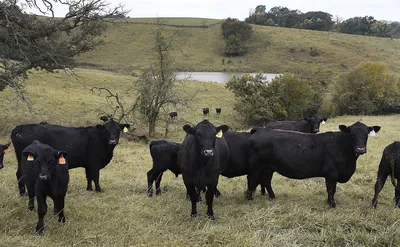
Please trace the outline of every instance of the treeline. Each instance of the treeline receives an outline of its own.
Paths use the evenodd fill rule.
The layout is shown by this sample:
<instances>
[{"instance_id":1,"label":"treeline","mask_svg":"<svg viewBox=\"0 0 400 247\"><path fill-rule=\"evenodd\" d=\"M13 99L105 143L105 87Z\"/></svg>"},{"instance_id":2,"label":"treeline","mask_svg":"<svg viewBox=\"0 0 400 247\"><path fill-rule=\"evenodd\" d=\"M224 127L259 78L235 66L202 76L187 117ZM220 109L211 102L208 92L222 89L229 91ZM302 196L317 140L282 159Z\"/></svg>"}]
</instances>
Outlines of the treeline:
<instances>
[{"instance_id":1,"label":"treeline","mask_svg":"<svg viewBox=\"0 0 400 247\"><path fill-rule=\"evenodd\" d=\"M249 17L244 20L248 23L259 25L284 27L293 28L326 31L334 31L343 33L372 36L400 38L400 22L396 21L391 22L387 21L378 21L373 16L355 17L343 20L337 16L334 20L332 15L326 12L320 11L312 11L304 13L299 10L292 10L286 7L277 6L272 8L267 12L265 5L258 5L254 10L250 12Z\"/></svg>"}]
</instances>

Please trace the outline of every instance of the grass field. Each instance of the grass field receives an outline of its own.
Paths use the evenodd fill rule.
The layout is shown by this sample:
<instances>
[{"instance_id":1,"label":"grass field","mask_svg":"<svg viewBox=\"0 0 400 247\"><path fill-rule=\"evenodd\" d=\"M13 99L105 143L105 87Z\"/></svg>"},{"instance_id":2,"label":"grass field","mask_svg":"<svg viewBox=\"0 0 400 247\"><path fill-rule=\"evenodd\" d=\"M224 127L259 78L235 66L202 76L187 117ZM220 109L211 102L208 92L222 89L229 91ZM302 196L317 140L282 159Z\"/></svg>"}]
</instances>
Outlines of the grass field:
<instances>
[{"instance_id":1,"label":"grass field","mask_svg":"<svg viewBox=\"0 0 400 247\"><path fill-rule=\"evenodd\" d=\"M273 185L277 198L273 201L261 196L258 191L253 201L244 200L246 184L245 177L231 179L221 178L218 186L223 196L214 200L214 209L217 220L212 222L207 219L205 202L198 207L199 215L196 219L190 218L190 202L185 199L185 191L181 176L177 178L167 171L163 178L161 196L148 198L146 194L147 183L146 173L152 166L147 144L130 142L124 136L115 150L113 160L101 173L100 181L104 192L98 193L85 191L86 181L83 169L79 168L70 171L71 180L66 200L66 225L60 227L51 213L53 203L49 202L49 212L45 218L46 230L44 237L33 235L38 213L27 211L27 198L18 196L15 176L16 162L14 153L6 153L4 160L5 168L0 171L0 246L222 246L400 246L399 221L400 210L393 207L394 188L388 181L380 196L377 210L369 209L379 160L385 146L397 139L400 126L399 116L347 116L329 119L326 125L321 125L321 131L337 130L339 124L349 125L359 120L369 125L382 125L382 130L374 137L369 139L368 153L359 158L356 172L348 183L338 185L336 196L337 208L331 209L327 207L325 183L323 179L291 180L278 175L273 177ZM1 142L6 142L13 127L19 123L38 122L44 120L52 123L77 126L101 123L98 119L98 109L105 106L104 98L87 90L93 86L106 86L121 93L127 103L133 100L127 91L133 78L102 71L79 69L77 73L79 80L72 79L63 73L49 74L34 72L27 83L37 115L30 115L21 107L17 110L5 100L1 104ZM220 84L193 82L185 82L182 92L189 94L197 92L197 96L189 109L178 109L180 119L171 125L171 140L180 141L185 137L181 126L186 122L195 123L203 119L201 107L223 107L222 115L217 117L213 111L209 117L212 122L218 124L226 123L236 130L241 128L241 118L232 108L234 96ZM12 96L9 90L0 93L2 100ZM158 136L162 138L163 128L162 122L157 129Z\"/></svg>"},{"instance_id":2,"label":"grass field","mask_svg":"<svg viewBox=\"0 0 400 247\"><path fill-rule=\"evenodd\" d=\"M242 57L227 58L223 56L224 42L222 38L220 24L205 28L187 28L165 27L171 32L178 31L174 48L174 53L176 60L176 68L182 71L226 71L249 72L281 73L286 72L297 72L302 69L311 67L333 73L343 72L352 68L362 61L380 61L386 63L393 72L397 73L400 63L400 39L393 39L343 34L332 32L325 32L274 27L258 26L253 25L254 36L248 43L250 52ZM131 24L135 21L149 23L154 22L155 18L131 18L119 26L110 26L104 36L105 44L92 52L81 55L78 59L80 63L108 70L130 73L139 68L146 66L149 62L150 50L154 43L152 33L155 26L143 24ZM220 20L216 20L193 18L163 18L169 23L176 25L201 25L205 22L212 23ZM317 49L319 55L314 57L310 55L310 48ZM222 59L226 60L224 65Z\"/></svg>"}]
</instances>

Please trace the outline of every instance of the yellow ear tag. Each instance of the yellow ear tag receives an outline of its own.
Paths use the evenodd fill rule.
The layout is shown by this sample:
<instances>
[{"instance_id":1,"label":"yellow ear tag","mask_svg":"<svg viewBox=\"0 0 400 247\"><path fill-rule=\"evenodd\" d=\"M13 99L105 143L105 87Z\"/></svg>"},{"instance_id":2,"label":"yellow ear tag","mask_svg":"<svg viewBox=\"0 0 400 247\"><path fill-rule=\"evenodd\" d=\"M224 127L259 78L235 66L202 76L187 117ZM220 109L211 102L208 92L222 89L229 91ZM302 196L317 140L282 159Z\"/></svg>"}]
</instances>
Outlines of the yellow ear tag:
<instances>
[{"instance_id":1,"label":"yellow ear tag","mask_svg":"<svg viewBox=\"0 0 400 247\"><path fill-rule=\"evenodd\" d=\"M128 132L128 128L126 127L124 127L123 132L126 133Z\"/></svg>"},{"instance_id":2,"label":"yellow ear tag","mask_svg":"<svg viewBox=\"0 0 400 247\"><path fill-rule=\"evenodd\" d=\"M63 156L62 154L59 158L59 165L64 165L66 162L64 157Z\"/></svg>"},{"instance_id":3,"label":"yellow ear tag","mask_svg":"<svg viewBox=\"0 0 400 247\"><path fill-rule=\"evenodd\" d=\"M28 161L34 161L34 158L30 153L27 158Z\"/></svg>"},{"instance_id":4,"label":"yellow ear tag","mask_svg":"<svg viewBox=\"0 0 400 247\"><path fill-rule=\"evenodd\" d=\"M217 138L222 138L223 133L221 129L216 135Z\"/></svg>"}]
</instances>

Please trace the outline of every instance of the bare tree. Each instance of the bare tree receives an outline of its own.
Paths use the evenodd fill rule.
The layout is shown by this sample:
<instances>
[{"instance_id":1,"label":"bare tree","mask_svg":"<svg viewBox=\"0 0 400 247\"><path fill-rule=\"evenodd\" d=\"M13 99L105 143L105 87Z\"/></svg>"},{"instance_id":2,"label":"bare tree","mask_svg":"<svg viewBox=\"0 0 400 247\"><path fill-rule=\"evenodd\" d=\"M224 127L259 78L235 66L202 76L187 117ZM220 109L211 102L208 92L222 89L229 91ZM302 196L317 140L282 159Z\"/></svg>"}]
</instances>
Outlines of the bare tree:
<instances>
[{"instance_id":1,"label":"bare tree","mask_svg":"<svg viewBox=\"0 0 400 247\"><path fill-rule=\"evenodd\" d=\"M157 20L156 27L154 31L153 31L155 44L152 50L153 58L152 63L148 68L141 71L141 74L135 82L134 88L138 91L137 103L139 112L145 117L148 123L150 137L154 137L155 131L156 123L160 116L160 113L167 111L168 107L181 105L186 105L194 96L185 97L175 86L178 83L183 83L177 80L173 65L174 60L171 54L173 47L174 38L177 33L177 31L168 34L163 23L159 20Z\"/></svg>"},{"instance_id":2,"label":"bare tree","mask_svg":"<svg viewBox=\"0 0 400 247\"><path fill-rule=\"evenodd\" d=\"M7 87L11 87L16 91L19 98L27 103L30 111L32 108L23 84L28 75L28 71L32 69L42 70L53 72L58 69L64 69L73 68L75 65L73 58L76 55L92 50L103 42L99 37L106 27L106 21L111 20L107 17L123 16L124 12L122 6L113 7L105 0L5 0L0 2L0 91ZM69 9L68 13L62 18L58 18L54 17L53 3L67 5ZM51 17L44 17L28 14L22 9L24 5L34 8L45 15L50 13Z\"/></svg>"}]
</instances>

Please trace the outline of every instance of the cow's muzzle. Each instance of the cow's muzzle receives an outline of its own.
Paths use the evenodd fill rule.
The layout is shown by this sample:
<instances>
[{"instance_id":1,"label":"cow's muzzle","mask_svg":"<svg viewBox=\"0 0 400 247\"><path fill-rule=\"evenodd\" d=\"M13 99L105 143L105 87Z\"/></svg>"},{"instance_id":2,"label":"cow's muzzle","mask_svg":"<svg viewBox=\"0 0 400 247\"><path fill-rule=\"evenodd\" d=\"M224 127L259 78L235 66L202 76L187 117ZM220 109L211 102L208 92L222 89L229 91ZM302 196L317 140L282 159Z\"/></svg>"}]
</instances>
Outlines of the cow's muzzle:
<instances>
[{"instance_id":1,"label":"cow's muzzle","mask_svg":"<svg viewBox=\"0 0 400 247\"><path fill-rule=\"evenodd\" d=\"M214 150L204 150L203 153L204 157L213 157L214 155Z\"/></svg>"},{"instance_id":2,"label":"cow's muzzle","mask_svg":"<svg viewBox=\"0 0 400 247\"><path fill-rule=\"evenodd\" d=\"M118 140L109 140L109 144L112 145L117 145L118 144Z\"/></svg>"},{"instance_id":3,"label":"cow's muzzle","mask_svg":"<svg viewBox=\"0 0 400 247\"><path fill-rule=\"evenodd\" d=\"M356 154L361 155L366 153L367 151L365 147L363 148L357 147L355 150Z\"/></svg>"},{"instance_id":4,"label":"cow's muzzle","mask_svg":"<svg viewBox=\"0 0 400 247\"><path fill-rule=\"evenodd\" d=\"M45 181L49 179L49 176L45 174L39 174L39 179Z\"/></svg>"}]
</instances>

